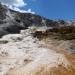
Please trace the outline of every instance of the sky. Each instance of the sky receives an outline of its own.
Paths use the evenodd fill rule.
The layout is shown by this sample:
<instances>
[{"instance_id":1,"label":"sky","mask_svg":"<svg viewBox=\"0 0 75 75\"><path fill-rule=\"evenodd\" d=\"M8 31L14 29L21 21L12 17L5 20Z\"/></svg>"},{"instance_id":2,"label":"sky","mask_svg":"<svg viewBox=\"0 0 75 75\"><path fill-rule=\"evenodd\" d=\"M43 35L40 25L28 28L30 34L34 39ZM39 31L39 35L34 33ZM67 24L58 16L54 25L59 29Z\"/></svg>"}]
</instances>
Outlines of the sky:
<instances>
[{"instance_id":1,"label":"sky","mask_svg":"<svg viewBox=\"0 0 75 75\"><path fill-rule=\"evenodd\" d=\"M73 20L75 20L75 0L0 0L1 2L7 5L12 9L22 12L24 12L33 13L34 15L34 13L45 17L51 19L63 19L70 20L68 19Z\"/></svg>"}]
</instances>

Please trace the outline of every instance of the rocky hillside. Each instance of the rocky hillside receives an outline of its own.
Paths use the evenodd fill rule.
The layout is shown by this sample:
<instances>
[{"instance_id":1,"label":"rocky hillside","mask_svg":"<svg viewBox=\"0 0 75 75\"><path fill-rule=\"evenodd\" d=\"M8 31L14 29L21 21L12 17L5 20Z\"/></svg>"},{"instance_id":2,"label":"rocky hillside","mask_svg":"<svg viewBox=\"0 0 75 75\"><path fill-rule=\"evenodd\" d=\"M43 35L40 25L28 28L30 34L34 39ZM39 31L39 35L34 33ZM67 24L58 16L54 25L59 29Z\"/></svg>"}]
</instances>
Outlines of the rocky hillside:
<instances>
[{"instance_id":1,"label":"rocky hillside","mask_svg":"<svg viewBox=\"0 0 75 75\"><path fill-rule=\"evenodd\" d=\"M35 14L27 13L22 13L11 10L5 6L1 4L0 5L0 75L61 75L75 75L75 21L71 21L57 20L50 20Z\"/></svg>"},{"instance_id":2,"label":"rocky hillside","mask_svg":"<svg viewBox=\"0 0 75 75\"><path fill-rule=\"evenodd\" d=\"M47 19L38 15L29 13L20 13L9 9L5 6L0 4L0 37L6 34L10 34L11 32L11 34L15 33L19 33L21 31L19 30L25 29L31 26L36 27L42 27L44 29L53 29L49 31L51 31L56 32L65 33L67 32L63 31L67 29L68 30L67 33L75 32L74 28L75 30L75 22L59 20L58 21L52 20Z\"/></svg>"}]
</instances>

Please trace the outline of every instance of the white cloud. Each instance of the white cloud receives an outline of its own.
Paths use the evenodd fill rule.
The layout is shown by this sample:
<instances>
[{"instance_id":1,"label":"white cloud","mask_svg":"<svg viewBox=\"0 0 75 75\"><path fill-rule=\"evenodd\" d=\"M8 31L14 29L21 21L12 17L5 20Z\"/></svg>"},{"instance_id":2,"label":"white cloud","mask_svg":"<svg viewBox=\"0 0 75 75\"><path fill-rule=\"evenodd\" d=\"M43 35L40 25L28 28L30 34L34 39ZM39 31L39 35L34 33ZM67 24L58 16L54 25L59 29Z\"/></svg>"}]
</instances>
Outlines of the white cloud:
<instances>
[{"instance_id":1,"label":"white cloud","mask_svg":"<svg viewBox=\"0 0 75 75\"><path fill-rule=\"evenodd\" d=\"M22 0L0 0L0 2L4 3L2 4L11 5L17 7L21 7L27 5L27 3L26 3Z\"/></svg>"},{"instance_id":2,"label":"white cloud","mask_svg":"<svg viewBox=\"0 0 75 75\"><path fill-rule=\"evenodd\" d=\"M24 0L0 0L0 2L8 6L11 9L15 10L15 11L18 11L23 13L33 13L34 14L34 12L31 11L31 9L28 9L27 11L26 10L21 10L20 8L23 7L27 5L27 3ZM20 8L19 8L20 7Z\"/></svg>"},{"instance_id":3,"label":"white cloud","mask_svg":"<svg viewBox=\"0 0 75 75\"><path fill-rule=\"evenodd\" d=\"M32 12L31 9L26 10L22 10L17 7L15 7L9 6L9 8L14 10L17 11L21 12L22 13L30 13L35 14L35 12Z\"/></svg>"}]
</instances>

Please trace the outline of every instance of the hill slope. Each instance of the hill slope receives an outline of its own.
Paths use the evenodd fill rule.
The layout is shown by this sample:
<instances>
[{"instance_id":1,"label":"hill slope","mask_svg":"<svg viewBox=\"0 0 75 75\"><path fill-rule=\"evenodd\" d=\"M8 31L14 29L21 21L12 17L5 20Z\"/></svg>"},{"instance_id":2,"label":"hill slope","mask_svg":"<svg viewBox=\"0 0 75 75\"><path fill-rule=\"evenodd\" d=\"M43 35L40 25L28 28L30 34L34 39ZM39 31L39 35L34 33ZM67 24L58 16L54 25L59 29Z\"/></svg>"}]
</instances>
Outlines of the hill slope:
<instances>
[{"instance_id":1,"label":"hill slope","mask_svg":"<svg viewBox=\"0 0 75 75\"><path fill-rule=\"evenodd\" d=\"M9 9L5 6L0 4L0 75L61 75L75 75L75 22L73 21L53 20L50 20L35 14L27 13L20 13Z\"/></svg>"}]
</instances>

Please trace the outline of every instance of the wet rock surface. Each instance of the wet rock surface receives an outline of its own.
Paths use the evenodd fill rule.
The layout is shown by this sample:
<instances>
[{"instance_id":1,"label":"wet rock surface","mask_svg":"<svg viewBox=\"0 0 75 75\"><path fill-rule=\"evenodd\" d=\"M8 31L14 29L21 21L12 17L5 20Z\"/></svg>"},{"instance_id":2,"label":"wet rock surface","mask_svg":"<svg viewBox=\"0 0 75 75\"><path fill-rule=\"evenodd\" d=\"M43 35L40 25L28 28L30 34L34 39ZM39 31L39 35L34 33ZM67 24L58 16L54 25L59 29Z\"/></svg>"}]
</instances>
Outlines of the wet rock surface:
<instances>
[{"instance_id":1,"label":"wet rock surface","mask_svg":"<svg viewBox=\"0 0 75 75\"><path fill-rule=\"evenodd\" d=\"M45 73L45 75L46 75L46 73L49 73L49 68L50 69L57 66L61 65L65 67L66 68L71 65L70 63L64 55L65 54L58 53L55 51L44 46L42 41L41 43L36 37L35 39L32 35L32 30L30 29L26 29L28 30L23 30L19 33L21 34L10 34L3 36L4 37L0 39L1 40L5 40L9 42L7 43L1 43L0 46L0 66L1 68L0 75L5 75L3 74L12 75L38 75L36 74L43 75ZM43 70L43 72L40 72L40 70ZM19 39L20 37L20 41ZM49 75L51 74L47 74ZM37 73L38 72L40 73Z\"/></svg>"}]
</instances>

